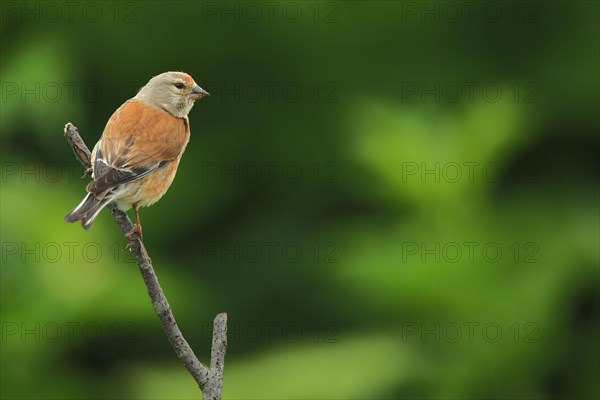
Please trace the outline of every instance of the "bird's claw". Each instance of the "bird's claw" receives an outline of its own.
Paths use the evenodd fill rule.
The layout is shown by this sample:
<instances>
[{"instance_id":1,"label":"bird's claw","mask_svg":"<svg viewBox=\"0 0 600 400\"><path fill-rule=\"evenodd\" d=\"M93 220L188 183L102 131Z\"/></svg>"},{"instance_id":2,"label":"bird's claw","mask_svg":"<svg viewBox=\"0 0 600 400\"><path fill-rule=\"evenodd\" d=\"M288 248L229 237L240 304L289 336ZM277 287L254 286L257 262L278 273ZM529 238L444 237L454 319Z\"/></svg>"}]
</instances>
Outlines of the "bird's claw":
<instances>
[{"instance_id":1,"label":"bird's claw","mask_svg":"<svg viewBox=\"0 0 600 400\"><path fill-rule=\"evenodd\" d=\"M125 235L128 240L132 240L134 239L134 235L138 235L139 239L143 241L143 235L141 225L137 224L133 224L133 225L130 231Z\"/></svg>"}]
</instances>

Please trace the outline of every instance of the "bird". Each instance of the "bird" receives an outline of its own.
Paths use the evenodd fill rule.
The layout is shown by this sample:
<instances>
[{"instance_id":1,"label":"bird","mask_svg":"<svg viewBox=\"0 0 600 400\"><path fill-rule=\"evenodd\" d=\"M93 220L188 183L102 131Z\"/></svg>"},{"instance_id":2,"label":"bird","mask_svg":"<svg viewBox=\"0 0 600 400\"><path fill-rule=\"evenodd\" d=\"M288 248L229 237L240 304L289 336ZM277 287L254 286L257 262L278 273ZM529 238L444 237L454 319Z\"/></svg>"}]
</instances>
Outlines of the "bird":
<instances>
[{"instance_id":1,"label":"bird","mask_svg":"<svg viewBox=\"0 0 600 400\"><path fill-rule=\"evenodd\" d=\"M84 229L90 229L95 219L105 206L113 201L122 212L133 208L136 220L126 237L130 239L136 234L143 239L139 209L154 204L166 193L173 181L182 156L190 138L190 125L188 115L196 100L208 97L209 93L200 87L188 73L171 71L154 76L139 90L135 96L121 105L110 117L99 140L91 153L91 172L92 180L86 187L87 194L77 207L63 218L68 222L79 221Z\"/></svg>"}]
</instances>

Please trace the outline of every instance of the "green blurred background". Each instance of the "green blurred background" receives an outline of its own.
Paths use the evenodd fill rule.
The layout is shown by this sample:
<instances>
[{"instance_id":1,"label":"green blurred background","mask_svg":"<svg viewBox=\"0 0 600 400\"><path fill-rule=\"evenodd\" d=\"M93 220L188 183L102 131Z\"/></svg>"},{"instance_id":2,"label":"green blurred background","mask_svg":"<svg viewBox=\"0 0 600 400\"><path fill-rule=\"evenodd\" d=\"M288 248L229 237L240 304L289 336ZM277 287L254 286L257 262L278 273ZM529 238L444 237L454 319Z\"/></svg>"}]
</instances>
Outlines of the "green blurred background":
<instances>
[{"instance_id":1,"label":"green blurred background","mask_svg":"<svg viewBox=\"0 0 600 400\"><path fill-rule=\"evenodd\" d=\"M302 2L28 2L2 1L1 230L1 397L9 399L159 399L200 398L198 388L169 347L121 233L107 211L102 213L90 232L61 218L83 198L86 180L63 136L63 124L73 121L90 147L97 141L110 114L152 76L168 70L187 71L212 95L191 111L192 137L171 190L157 205L141 211L145 242L181 328L202 361L209 358L212 317L225 310L229 315L230 343L225 366L224 399L421 399L599 398L599 211L598 207L599 11L598 2L404 2L400 1Z\"/></svg>"}]
</instances>

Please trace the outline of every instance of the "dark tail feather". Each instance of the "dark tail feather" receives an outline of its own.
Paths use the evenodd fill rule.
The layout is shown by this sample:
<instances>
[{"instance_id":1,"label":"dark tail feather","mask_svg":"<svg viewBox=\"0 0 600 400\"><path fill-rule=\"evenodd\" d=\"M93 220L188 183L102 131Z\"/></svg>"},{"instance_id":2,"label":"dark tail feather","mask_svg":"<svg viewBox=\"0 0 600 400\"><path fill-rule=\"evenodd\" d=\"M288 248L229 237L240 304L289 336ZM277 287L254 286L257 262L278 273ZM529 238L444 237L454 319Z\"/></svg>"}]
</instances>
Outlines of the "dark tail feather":
<instances>
[{"instance_id":1,"label":"dark tail feather","mask_svg":"<svg viewBox=\"0 0 600 400\"><path fill-rule=\"evenodd\" d=\"M67 222L71 222L80 221L83 228L88 230L99 213L111 200L112 196L105 196L100 200L92 193L88 193L81 203L72 211L63 218Z\"/></svg>"}]
</instances>

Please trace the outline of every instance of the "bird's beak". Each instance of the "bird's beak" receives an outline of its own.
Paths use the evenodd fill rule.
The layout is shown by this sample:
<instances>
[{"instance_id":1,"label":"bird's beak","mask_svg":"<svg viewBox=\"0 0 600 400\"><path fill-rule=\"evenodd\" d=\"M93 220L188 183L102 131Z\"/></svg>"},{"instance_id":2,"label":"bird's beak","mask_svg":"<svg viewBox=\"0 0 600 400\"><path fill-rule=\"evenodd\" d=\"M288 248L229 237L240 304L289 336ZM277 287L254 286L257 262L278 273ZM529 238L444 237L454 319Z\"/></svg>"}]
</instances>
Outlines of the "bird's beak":
<instances>
[{"instance_id":1,"label":"bird's beak","mask_svg":"<svg viewBox=\"0 0 600 400\"><path fill-rule=\"evenodd\" d=\"M196 98L202 98L210 96L210 94L199 86L199 85L196 84L193 88L192 90L192 94L196 96L198 97Z\"/></svg>"}]
</instances>

